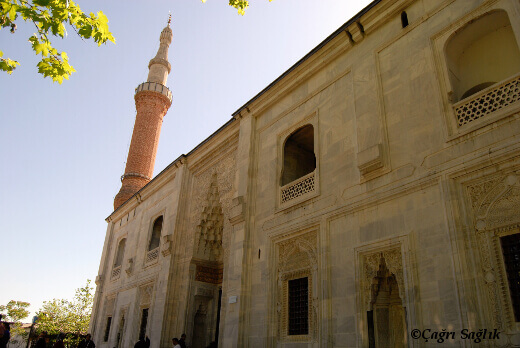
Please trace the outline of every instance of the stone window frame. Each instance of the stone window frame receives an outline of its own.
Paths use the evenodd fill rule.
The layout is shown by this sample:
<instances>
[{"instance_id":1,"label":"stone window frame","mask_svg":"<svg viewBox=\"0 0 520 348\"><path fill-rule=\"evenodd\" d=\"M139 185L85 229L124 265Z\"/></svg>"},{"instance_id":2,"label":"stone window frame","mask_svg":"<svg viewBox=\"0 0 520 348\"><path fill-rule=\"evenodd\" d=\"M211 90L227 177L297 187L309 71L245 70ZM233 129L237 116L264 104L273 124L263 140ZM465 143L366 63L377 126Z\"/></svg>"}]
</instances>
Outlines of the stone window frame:
<instances>
[{"instance_id":1,"label":"stone window frame","mask_svg":"<svg viewBox=\"0 0 520 348\"><path fill-rule=\"evenodd\" d=\"M517 213L520 206L520 172L517 167L484 178L480 178L465 185L470 205L474 223L473 228L473 239L476 246L479 263L477 284L480 290L479 295L482 299L482 315L486 317L489 323L502 332L506 337L520 332L520 322L515 321L512 302L500 238L504 236L520 233L520 218ZM501 204L506 203L506 208Z\"/></svg>"},{"instance_id":2,"label":"stone window frame","mask_svg":"<svg viewBox=\"0 0 520 348\"><path fill-rule=\"evenodd\" d=\"M103 306L103 315L99 318L102 329L101 334L99 338L103 344L108 344L110 341L110 333L113 333L113 330L111 328L110 331L109 336L107 341L104 341L105 331L107 320L108 317L112 317L112 321L114 319L115 313L117 297L117 294L112 293L106 297Z\"/></svg>"},{"instance_id":3,"label":"stone window frame","mask_svg":"<svg viewBox=\"0 0 520 348\"><path fill-rule=\"evenodd\" d=\"M276 233L269 236L271 240L269 256L269 266L273 275L270 279L272 292L268 295L270 303L270 312L269 316L273 319L267 327L268 336L272 337L271 345L297 343L316 344L319 338L320 298L320 292L319 285L323 278L318 271L320 267L320 257L318 253L320 242L319 238L320 225L315 223L308 226ZM307 335L288 335L288 281L302 277L308 277L309 311ZM300 267L285 269L284 265L287 260L287 256L293 255L296 247L300 252L306 252L308 264ZM283 249L288 247L289 253L283 253Z\"/></svg>"},{"instance_id":4,"label":"stone window frame","mask_svg":"<svg viewBox=\"0 0 520 348\"><path fill-rule=\"evenodd\" d=\"M152 266L158 263L159 257L160 257L161 243L164 242L164 233L166 225L166 218L165 209L162 209L161 211L154 214L149 220L147 236L146 238L146 242L144 246L143 265L144 268ZM159 246L152 250L148 250L149 246L152 236L153 232L153 228L156 221L161 216L163 217ZM157 254L150 259L149 254Z\"/></svg>"},{"instance_id":5,"label":"stone window frame","mask_svg":"<svg viewBox=\"0 0 520 348\"><path fill-rule=\"evenodd\" d=\"M509 284L502 246L501 245L500 238L503 237L516 234L520 234L520 225L507 226L509 227L506 229L496 229L493 233L493 237L492 237L495 250L495 254L499 265L499 272L503 286L503 301L505 304L505 309L508 313L508 317L511 323L515 323L514 325L518 331L520 328L520 321L516 321L513 308L513 304Z\"/></svg>"},{"instance_id":6,"label":"stone window frame","mask_svg":"<svg viewBox=\"0 0 520 348\"><path fill-rule=\"evenodd\" d=\"M459 127L457 123L457 119L453 107L457 102L451 100L451 91L452 89L445 54L445 46L454 34L461 29L472 22L482 17L495 11L504 11L507 15L512 28L516 26L520 26L520 20L513 15L515 11L512 4L505 2L488 3L481 5L471 12L464 15L434 35L430 38L434 59L443 107L444 122L444 129L447 141L451 141L516 113L520 110L520 102L505 107ZM518 46L520 47L520 33L514 32ZM509 77L517 76L518 74Z\"/></svg>"},{"instance_id":7,"label":"stone window frame","mask_svg":"<svg viewBox=\"0 0 520 348\"><path fill-rule=\"evenodd\" d=\"M156 289L155 284L157 280L155 280L150 282L144 283L138 286L137 302L134 310L135 315L134 318L139 318L134 323L134 332L136 336L132 341L136 342L139 338L142 316L143 309L148 309L147 320L147 324L145 334L150 337L150 332L152 324L151 320L154 314L155 292Z\"/></svg>"},{"instance_id":8,"label":"stone window frame","mask_svg":"<svg viewBox=\"0 0 520 348\"><path fill-rule=\"evenodd\" d=\"M151 251L155 249L155 248L151 249L150 246L151 248L152 239L154 235L154 232L155 226L159 219L161 219L160 225L159 236L159 243L156 248L160 248L159 247L160 245L160 241L164 224L164 216L162 215L160 215L154 219L153 220L152 226L149 239L148 242L148 251Z\"/></svg>"},{"instance_id":9,"label":"stone window frame","mask_svg":"<svg viewBox=\"0 0 520 348\"><path fill-rule=\"evenodd\" d=\"M300 342L309 342L312 338L312 329L314 328L315 324L312 319L313 278L311 269L307 268L305 269L284 273L281 277L282 283L282 295L283 299L282 306L282 312L280 333L283 341ZM289 281L294 279L305 278L306 276L308 280L308 314L307 318L308 322L308 333L304 335L289 335L289 310L288 306L289 302L288 285Z\"/></svg>"},{"instance_id":10,"label":"stone window frame","mask_svg":"<svg viewBox=\"0 0 520 348\"><path fill-rule=\"evenodd\" d=\"M128 240L126 232L124 235L120 236L117 240L115 244L113 259L111 271L110 276L110 280L113 281L119 279L122 272L126 251L127 253L127 244ZM118 256L120 244L124 239L125 241L125 249L122 256L121 264L116 266L117 256Z\"/></svg>"},{"instance_id":11,"label":"stone window frame","mask_svg":"<svg viewBox=\"0 0 520 348\"><path fill-rule=\"evenodd\" d=\"M480 224L478 221L476 235L480 250L480 255L482 259L482 270L483 274L482 278L483 288L487 290L488 298L490 304L489 313L494 324L499 330L506 331L520 331L520 322L516 322L514 313L512 300L509 287L509 282L505 265L500 239L502 237L515 234L520 234L520 223L509 225L504 227L487 230L485 228L479 230ZM492 271L494 267L496 272ZM492 265L495 264L496 268Z\"/></svg>"},{"instance_id":12,"label":"stone window frame","mask_svg":"<svg viewBox=\"0 0 520 348\"><path fill-rule=\"evenodd\" d=\"M275 195L276 199L276 212L279 212L320 195L320 157L319 124L319 113L317 108L307 114L304 118L277 134L277 156L276 185L276 191ZM281 195L282 184L281 186L284 164L284 148L286 140L296 131L307 125L311 125L314 129L314 151L316 162L316 167L314 171L314 191L302 195L287 202L282 202ZM312 173L310 173L305 176L308 176Z\"/></svg>"}]
</instances>

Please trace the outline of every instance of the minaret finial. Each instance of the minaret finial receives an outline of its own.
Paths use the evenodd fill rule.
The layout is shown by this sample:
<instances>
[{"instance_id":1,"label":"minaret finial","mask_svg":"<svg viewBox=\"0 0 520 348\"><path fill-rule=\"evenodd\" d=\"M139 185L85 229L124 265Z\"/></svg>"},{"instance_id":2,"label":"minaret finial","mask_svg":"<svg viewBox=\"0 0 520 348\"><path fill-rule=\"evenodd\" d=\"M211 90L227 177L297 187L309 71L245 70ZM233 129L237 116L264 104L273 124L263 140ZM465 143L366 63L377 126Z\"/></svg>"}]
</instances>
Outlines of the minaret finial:
<instances>
[{"instance_id":1,"label":"minaret finial","mask_svg":"<svg viewBox=\"0 0 520 348\"><path fill-rule=\"evenodd\" d=\"M168 26L169 27L170 27L171 21L171 11L169 11Z\"/></svg>"}]
</instances>

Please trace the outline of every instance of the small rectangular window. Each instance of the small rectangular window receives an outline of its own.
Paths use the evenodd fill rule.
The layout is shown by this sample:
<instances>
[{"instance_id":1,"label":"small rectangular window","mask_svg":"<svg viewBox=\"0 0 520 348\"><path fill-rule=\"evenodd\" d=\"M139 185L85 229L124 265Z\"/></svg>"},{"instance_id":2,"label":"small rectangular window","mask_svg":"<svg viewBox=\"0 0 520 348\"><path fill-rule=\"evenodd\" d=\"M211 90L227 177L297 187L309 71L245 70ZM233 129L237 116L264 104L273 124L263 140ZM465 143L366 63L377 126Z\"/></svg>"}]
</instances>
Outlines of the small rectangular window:
<instances>
[{"instance_id":1,"label":"small rectangular window","mask_svg":"<svg viewBox=\"0 0 520 348\"><path fill-rule=\"evenodd\" d=\"M288 314L289 319L288 326L288 335L307 335L309 330L308 320L309 304L308 296L309 292L308 285L308 276L303 278L289 280L288 285Z\"/></svg>"},{"instance_id":2,"label":"small rectangular window","mask_svg":"<svg viewBox=\"0 0 520 348\"><path fill-rule=\"evenodd\" d=\"M104 342L107 342L109 337L110 330L112 318L110 315L107 319L105 331L104 338Z\"/></svg>"},{"instance_id":3,"label":"small rectangular window","mask_svg":"<svg viewBox=\"0 0 520 348\"><path fill-rule=\"evenodd\" d=\"M520 232L515 234L506 236L500 238L507 277L508 278L509 286L515 319L516 322L520 322Z\"/></svg>"},{"instance_id":4,"label":"small rectangular window","mask_svg":"<svg viewBox=\"0 0 520 348\"><path fill-rule=\"evenodd\" d=\"M146 334L147 323L148 315L148 308L143 308L142 311L141 323L139 333L139 338L144 338Z\"/></svg>"}]
</instances>

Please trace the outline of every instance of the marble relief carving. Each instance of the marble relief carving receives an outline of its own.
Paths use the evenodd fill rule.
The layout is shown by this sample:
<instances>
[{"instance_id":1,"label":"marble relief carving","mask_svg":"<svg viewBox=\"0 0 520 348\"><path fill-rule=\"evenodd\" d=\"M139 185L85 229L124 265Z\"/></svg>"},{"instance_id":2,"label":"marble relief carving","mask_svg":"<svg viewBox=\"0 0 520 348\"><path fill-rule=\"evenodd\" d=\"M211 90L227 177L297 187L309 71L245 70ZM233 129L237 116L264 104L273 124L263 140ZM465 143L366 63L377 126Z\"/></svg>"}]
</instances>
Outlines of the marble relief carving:
<instances>
[{"instance_id":1,"label":"marble relief carving","mask_svg":"<svg viewBox=\"0 0 520 348\"><path fill-rule=\"evenodd\" d=\"M315 230L277 243L278 247L278 265L277 298L276 303L278 323L278 330L280 339L287 341L313 341L317 339L317 333L318 327L317 323L318 301L316 286L318 264L317 251L317 234ZM293 279L303 278L308 276L308 294L309 298L308 319L308 335L288 335L288 324L289 320L288 313L288 282Z\"/></svg>"},{"instance_id":2,"label":"marble relief carving","mask_svg":"<svg viewBox=\"0 0 520 348\"><path fill-rule=\"evenodd\" d=\"M404 283L402 258L400 246L387 250L381 251L363 256L363 280L362 278L364 302L367 310L370 308L371 304L374 300L373 281L376 277L383 259L388 269L395 277L398 285L399 292L399 296L403 301L403 305L405 300L404 291L405 287Z\"/></svg>"},{"instance_id":3,"label":"marble relief carving","mask_svg":"<svg viewBox=\"0 0 520 348\"><path fill-rule=\"evenodd\" d=\"M470 201L475 221L475 237L477 242L481 267L482 278L484 283L484 291L493 324L499 330L514 329L515 324L508 284L507 276L502 258L502 251L500 243L500 237L515 233L520 233L520 187L518 178L516 174L499 174L480 182L467 186L466 191Z\"/></svg>"},{"instance_id":4,"label":"marble relief carving","mask_svg":"<svg viewBox=\"0 0 520 348\"><path fill-rule=\"evenodd\" d=\"M396 245L387 249L365 254L361 256L362 265L361 286L362 312L364 316L369 310L372 314L373 332L368 331L368 322L365 330L369 342L373 342L378 347L389 347L406 346L407 342L406 325L406 304L401 245Z\"/></svg>"},{"instance_id":5,"label":"marble relief carving","mask_svg":"<svg viewBox=\"0 0 520 348\"><path fill-rule=\"evenodd\" d=\"M149 284L142 286L140 289L140 306L143 306L150 305L152 301L153 289L153 284Z\"/></svg>"},{"instance_id":6,"label":"marble relief carving","mask_svg":"<svg viewBox=\"0 0 520 348\"><path fill-rule=\"evenodd\" d=\"M204 212L204 208L212 204L214 209L217 204L221 206L222 221L221 242L223 255L219 256L221 261L226 262L229 255L229 247L231 226L229 222L229 213L234 195L233 184L236 172L235 151L231 153L222 158L214 165L210 168L200 173L194 173L194 178L192 198L192 203L190 211L190 221L191 227L188 229L195 232L195 254L198 253L199 244L201 244L200 237L201 228L197 227L208 228L203 224ZM218 202L213 200L212 202L210 197L212 192L216 187L218 194ZM196 255L199 257L203 255Z\"/></svg>"},{"instance_id":7,"label":"marble relief carving","mask_svg":"<svg viewBox=\"0 0 520 348\"><path fill-rule=\"evenodd\" d=\"M213 176L208 192L207 199L201 213L200 223L196 226L197 240L197 256L203 259L211 261L222 261L222 243L224 219L217 183L217 176L216 172Z\"/></svg>"}]
</instances>

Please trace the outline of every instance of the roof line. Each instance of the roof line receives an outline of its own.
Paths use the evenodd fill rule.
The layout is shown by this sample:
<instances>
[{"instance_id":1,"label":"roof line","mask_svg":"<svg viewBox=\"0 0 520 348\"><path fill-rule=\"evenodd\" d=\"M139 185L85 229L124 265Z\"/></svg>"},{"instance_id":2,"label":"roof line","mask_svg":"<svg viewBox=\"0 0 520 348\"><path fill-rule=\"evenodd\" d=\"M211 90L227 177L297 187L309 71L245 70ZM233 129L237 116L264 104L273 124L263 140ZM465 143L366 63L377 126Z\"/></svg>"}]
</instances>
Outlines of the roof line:
<instances>
[{"instance_id":1,"label":"roof line","mask_svg":"<svg viewBox=\"0 0 520 348\"><path fill-rule=\"evenodd\" d=\"M122 207L128 201L143 190L164 172L182 158L186 158L203 145L219 133L231 123L237 119L234 117L260 97L304 62L352 24L376 5L383 0L374 0L324 40L287 70L251 99L238 109L232 114L233 117L209 136L200 143L189 152L181 155L173 161L154 177L149 182L111 213L107 218L108 219Z\"/></svg>"},{"instance_id":2,"label":"roof line","mask_svg":"<svg viewBox=\"0 0 520 348\"><path fill-rule=\"evenodd\" d=\"M190 155L195 151L201 147L219 133L236 119L233 117L209 136L196 146L192 150L186 154L182 154L174 160L161 171L156 175L145 185L139 190L130 197L110 214L106 219L110 218L113 214L117 212L125 203L129 201L138 194L159 177L162 173L166 171L183 158L187 158Z\"/></svg>"},{"instance_id":3,"label":"roof line","mask_svg":"<svg viewBox=\"0 0 520 348\"><path fill-rule=\"evenodd\" d=\"M256 95L233 113L232 116L234 116L238 114L252 103L277 84L281 80L294 70L329 42L342 32L349 26L353 23L357 21L360 17L366 13L376 5L383 0L374 0L334 32L330 35L313 49L297 62Z\"/></svg>"}]
</instances>

